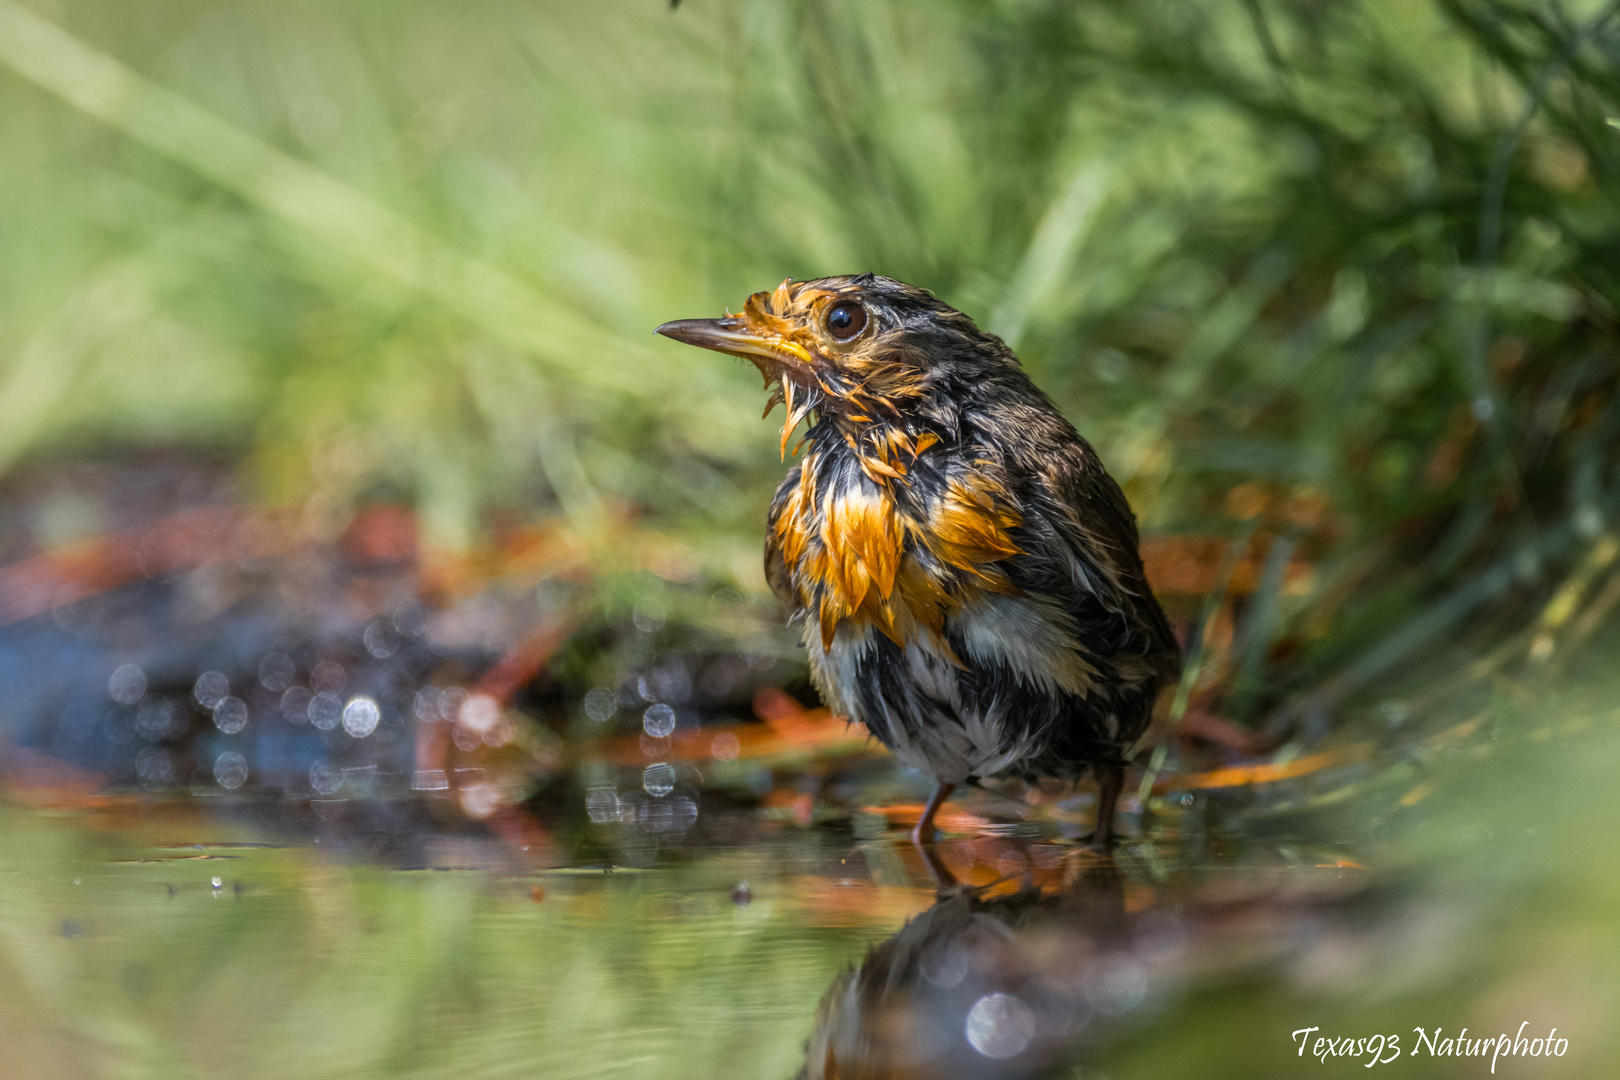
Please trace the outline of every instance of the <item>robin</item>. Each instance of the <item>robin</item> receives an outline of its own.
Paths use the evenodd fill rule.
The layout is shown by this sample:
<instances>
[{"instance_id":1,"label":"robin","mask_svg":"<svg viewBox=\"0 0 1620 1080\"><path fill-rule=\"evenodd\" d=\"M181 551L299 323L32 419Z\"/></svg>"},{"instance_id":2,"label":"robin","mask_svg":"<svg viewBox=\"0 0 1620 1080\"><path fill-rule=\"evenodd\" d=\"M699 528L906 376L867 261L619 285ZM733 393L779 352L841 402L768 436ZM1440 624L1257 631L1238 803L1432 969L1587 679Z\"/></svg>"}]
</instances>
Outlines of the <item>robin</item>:
<instances>
[{"instance_id":1,"label":"robin","mask_svg":"<svg viewBox=\"0 0 1620 1080\"><path fill-rule=\"evenodd\" d=\"M1078 779L1090 771L1100 785L1093 844L1107 847L1127 753L1147 729L1159 689L1178 677L1182 654L1143 573L1134 513L1095 452L1028 377L1011 348L927 291L887 277L865 274L787 283L750 296L739 316L666 322L656 332L676 340L748 359L763 373L773 405L786 407L780 447L807 417L803 456L778 486L767 517L766 578L802 629L813 682L830 708L862 723L903 762L933 776L936 784L912 835L919 842L932 838L934 815L958 785L1001 776Z\"/></svg>"}]
</instances>

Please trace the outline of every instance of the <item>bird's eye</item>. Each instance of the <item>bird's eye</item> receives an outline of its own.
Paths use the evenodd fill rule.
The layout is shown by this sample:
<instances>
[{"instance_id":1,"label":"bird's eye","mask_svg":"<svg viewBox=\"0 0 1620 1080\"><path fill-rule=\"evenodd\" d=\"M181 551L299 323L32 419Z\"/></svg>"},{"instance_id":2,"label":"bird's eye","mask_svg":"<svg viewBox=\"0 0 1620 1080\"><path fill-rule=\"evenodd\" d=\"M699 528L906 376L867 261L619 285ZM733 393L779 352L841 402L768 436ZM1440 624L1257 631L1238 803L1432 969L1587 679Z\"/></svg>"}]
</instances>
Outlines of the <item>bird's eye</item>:
<instances>
[{"instance_id":1,"label":"bird's eye","mask_svg":"<svg viewBox=\"0 0 1620 1080\"><path fill-rule=\"evenodd\" d=\"M843 301L834 305L828 312L825 319L825 325L830 335L837 341L846 342L854 339L866 328L868 321L867 312L861 304L853 301Z\"/></svg>"}]
</instances>

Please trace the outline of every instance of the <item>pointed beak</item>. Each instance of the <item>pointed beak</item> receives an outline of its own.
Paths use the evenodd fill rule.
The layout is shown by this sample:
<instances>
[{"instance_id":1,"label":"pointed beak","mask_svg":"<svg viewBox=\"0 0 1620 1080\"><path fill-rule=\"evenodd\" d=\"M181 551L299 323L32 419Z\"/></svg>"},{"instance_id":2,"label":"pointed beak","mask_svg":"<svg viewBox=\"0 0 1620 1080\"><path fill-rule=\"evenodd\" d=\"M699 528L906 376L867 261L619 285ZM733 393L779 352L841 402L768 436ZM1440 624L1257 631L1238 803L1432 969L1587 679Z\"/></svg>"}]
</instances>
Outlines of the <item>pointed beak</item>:
<instances>
[{"instance_id":1,"label":"pointed beak","mask_svg":"<svg viewBox=\"0 0 1620 1080\"><path fill-rule=\"evenodd\" d=\"M744 358L755 362L768 361L780 368L809 368L813 363L801 346L786 342L779 338L762 336L748 331L746 320L741 318L691 319L671 321L657 327L656 333L684 343Z\"/></svg>"},{"instance_id":2,"label":"pointed beak","mask_svg":"<svg viewBox=\"0 0 1620 1080\"><path fill-rule=\"evenodd\" d=\"M732 352L742 345L755 343L758 339L746 333L744 320L735 318L720 319L689 319L667 322L656 328L656 333L687 344L724 352Z\"/></svg>"}]
</instances>

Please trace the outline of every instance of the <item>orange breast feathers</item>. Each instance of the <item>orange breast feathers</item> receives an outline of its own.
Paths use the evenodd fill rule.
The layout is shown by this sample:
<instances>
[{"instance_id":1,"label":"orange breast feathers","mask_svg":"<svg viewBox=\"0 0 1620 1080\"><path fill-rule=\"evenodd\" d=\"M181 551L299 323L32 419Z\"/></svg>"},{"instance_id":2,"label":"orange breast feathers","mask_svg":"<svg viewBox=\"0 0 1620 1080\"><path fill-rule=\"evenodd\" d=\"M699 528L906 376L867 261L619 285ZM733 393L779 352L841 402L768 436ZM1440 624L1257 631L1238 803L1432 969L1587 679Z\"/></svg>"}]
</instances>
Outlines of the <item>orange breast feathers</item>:
<instances>
[{"instance_id":1,"label":"orange breast feathers","mask_svg":"<svg viewBox=\"0 0 1620 1080\"><path fill-rule=\"evenodd\" d=\"M945 619L980 591L1019 595L999 563L1021 553L1009 533L1023 521L1005 490L991 478L975 473L950 479L932 501L911 514L899 507L890 486L897 481L844 484L828 492L817 490L818 454L804 460L796 486L790 489L770 524L771 538L786 567L799 604L817 617L824 650L830 649L839 625L847 621L857 628L873 626L902 647L924 628L942 642Z\"/></svg>"}]
</instances>

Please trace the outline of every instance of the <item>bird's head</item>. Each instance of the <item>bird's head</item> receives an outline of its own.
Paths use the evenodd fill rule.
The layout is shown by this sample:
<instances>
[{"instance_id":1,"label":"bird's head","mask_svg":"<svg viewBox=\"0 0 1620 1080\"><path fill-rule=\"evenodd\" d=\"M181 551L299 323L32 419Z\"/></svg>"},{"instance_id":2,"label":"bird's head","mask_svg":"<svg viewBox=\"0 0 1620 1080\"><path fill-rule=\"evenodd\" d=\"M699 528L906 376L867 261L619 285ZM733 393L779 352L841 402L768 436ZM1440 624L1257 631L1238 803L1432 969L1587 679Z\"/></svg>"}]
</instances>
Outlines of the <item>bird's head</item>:
<instances>
[{"instance_id":1,"label":"bird's head","mask_svg":"<svg viewBox=\"0 0 1620 1080\"><path fill-rule=\"evenodd\" d=\"M767 412L778 402L785 403L788 414L782 440L812 410L848 417L857 422L895 420L934 395L947 380L971 375L976 367L1018 363L998 338L980 332L971 320L924 290L890 278L867 274L784 282L772 292L757 292L748 298L741 313L718 319L689 319L664 323L656 331L672 339L748 359L759 369L772 393Z\"/></svg>"}]
</instances>

